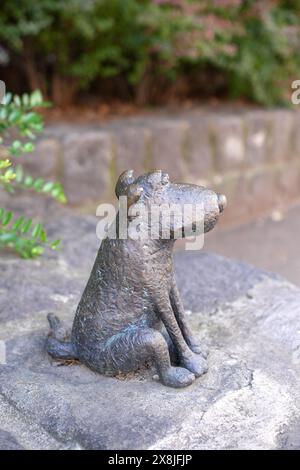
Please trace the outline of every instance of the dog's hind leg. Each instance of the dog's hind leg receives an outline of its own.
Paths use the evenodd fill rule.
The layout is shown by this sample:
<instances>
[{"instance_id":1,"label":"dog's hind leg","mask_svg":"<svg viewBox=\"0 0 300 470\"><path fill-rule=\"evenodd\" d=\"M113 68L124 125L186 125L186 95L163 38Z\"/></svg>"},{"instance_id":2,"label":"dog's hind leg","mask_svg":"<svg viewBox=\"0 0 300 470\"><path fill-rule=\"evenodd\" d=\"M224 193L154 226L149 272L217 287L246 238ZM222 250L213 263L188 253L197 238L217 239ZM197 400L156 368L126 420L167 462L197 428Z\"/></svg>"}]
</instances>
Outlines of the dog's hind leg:
<instances>
[{"instance_id":1,"label":"dog's hind leg","mask_svg":"<svg viewBox=\"0 0 300 470\"><path fill-rule=\"evenodd\" d=\"M151 328L136 326L132 326L127 328L122 332L110 338L101 352L101 363L106 365L104 373L111 375L115 375L121 372L126 373L137 369L148 361L154 363L156 367L161 381L164 385L175 387L184 387L191 384L195 378L194 374L184 368L171 366L168 346L164 338L160 332Z\"/></svg>"}]
</instances>

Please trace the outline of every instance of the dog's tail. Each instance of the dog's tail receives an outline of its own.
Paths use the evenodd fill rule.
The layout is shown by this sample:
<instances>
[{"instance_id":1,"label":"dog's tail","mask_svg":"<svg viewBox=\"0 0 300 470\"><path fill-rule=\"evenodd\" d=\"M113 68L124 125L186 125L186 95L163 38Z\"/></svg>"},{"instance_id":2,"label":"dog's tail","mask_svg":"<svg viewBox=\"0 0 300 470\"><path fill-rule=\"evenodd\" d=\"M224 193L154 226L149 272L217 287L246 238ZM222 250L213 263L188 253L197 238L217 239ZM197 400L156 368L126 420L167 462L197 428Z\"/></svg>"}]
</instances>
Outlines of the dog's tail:
<instances>
[{"instance_id":1,"label":"dog's tail","mask_svg":"<svg viewBox=\"0 0 300 470\"><path fill-rule=\"evenodd\" d=\"M71 341L67 339L67 332L65 328L62 324L58 317L51 313L48 313L47 317L50 327L50 333L47 339L46 344L46 349L49 355L55 359L70 360L74 359L78 359L75 345Z\"/></svg>"}]
</instances>

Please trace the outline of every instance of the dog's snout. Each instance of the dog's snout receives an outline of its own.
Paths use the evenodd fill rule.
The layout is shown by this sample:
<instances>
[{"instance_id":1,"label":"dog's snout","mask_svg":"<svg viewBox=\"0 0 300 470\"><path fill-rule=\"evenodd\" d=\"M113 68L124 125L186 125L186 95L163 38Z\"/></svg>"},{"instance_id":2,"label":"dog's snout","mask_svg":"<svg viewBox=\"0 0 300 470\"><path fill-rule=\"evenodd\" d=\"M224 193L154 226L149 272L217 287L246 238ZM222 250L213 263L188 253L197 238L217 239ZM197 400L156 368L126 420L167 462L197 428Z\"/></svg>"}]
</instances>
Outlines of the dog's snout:
<instances>
[{"instance_id":1,"label":"dog's snout","mask_svg":"<svg viewBox=\"0 0 300 470\"><path fill-rule=\"evenodd\" d=\"M226 196L222 194L218 194L218 203L220 212L224 212L222 211L226 208L227 204L227 200Z\"/></svg>"}]
</instances>

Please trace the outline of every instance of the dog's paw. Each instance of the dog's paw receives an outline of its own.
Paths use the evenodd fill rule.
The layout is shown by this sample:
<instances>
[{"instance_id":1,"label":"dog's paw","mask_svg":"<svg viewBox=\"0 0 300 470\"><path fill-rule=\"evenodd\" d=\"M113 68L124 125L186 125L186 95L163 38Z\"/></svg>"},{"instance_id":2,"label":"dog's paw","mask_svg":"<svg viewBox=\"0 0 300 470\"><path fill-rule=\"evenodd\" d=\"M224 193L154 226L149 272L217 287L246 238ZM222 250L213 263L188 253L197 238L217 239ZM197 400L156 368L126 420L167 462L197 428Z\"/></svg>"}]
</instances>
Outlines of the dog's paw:
<instances>
[{"instance_id":1,"label":"dog's paw","mask_svg":"<svg viewBox=\"0 0 300 470\"><path fill-rule=\"evenodd\" d=\"M208 366L207 362L202 356L197 354L192 353L180 359L180 366L181 366L187 369L192 372L195 376L195 377L199 377L207 372L208 368Z\"/></svg>"},{"instance_id":2,"label":"dog's paw","mask_svg":"<svg viewBox=\"0 0 300 470\"><path fill-rule=\"evenodd\" d=\"M196 354L198 354L202 356L206 359L208 357L209 353L209 351L205 346L201 345L200 344L194 337L190 337L189 339L188 337L187 343L190 349Z\"/></svg>"},{"instance_id":3,"label":"dog's paw","mask_svg":"<svg viewBox=\"0 0 300 470\"><path fill-rule=\"evenodd\" d=\"M195 341L191 341L188 345L191 350L192 351L196 354L200 354L205 359L207 359L209 352L207 348L205 346L201 345Z\"/></svg>"},{"instance_id":4,"label":"dog's paw","mask_svg":"<svg viewBox=\"0 0 300 470\"><path fill-rule=\"evenodd\" d=\"M190 371L184 368L180 367L170 367L162 374L161 375L161 380L164 385L177 388L182 388L187 386L191 384L195 379L195 375Z\"/></svg>"}]
</instances>

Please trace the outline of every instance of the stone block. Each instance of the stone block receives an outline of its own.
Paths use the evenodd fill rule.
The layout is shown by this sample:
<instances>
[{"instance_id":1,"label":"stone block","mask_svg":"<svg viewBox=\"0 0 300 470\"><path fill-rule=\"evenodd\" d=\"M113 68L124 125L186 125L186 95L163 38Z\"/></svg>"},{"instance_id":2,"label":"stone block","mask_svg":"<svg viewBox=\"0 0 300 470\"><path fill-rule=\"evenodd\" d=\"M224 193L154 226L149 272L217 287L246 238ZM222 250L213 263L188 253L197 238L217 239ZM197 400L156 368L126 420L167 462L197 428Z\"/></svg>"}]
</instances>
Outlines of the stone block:
<instances>
[{"instance_id":1,"label":"stone block","mask_svg":"<svg viewBox=\"0 0 300 470\"><path fill-rule=\"evenodd\" d=\"M271 120L270 113L263 111L250 111L245 114L245 127L246 149L246 160L247 166L251 167L264 166L268 161L268 139L270 138Z\"/></svg>"},{"instance_id":2,"label":"stone block","mask_svg":"<svg viewBox=\"0 0 300 470\"><path fill-rule=\"evenodd\" d=\"M295 117L294 134L294 144L292 153L294 159L300 161L300 111L296 111L294 117Z\"/></svg>"},{"instance_id":3,"label":"stone block","mask_svg":"<svg viewBox=\"0 0 300 470\"><path fill-rule=\"evenodd\" d=\"M278 170L277 175L278 185L277 189L279 198L283 206L285 203L299 200L300 178L300 162L295 162L294 164L290 164L285 166Z\"/></svg>"},{"instance_id":4,"label":"stone block","mask_svg":"<svg viewBox=\"0 0 300 470\"><path fill-rule=\"evenodd\" d=\"M184 156L186 163L188 175L189 179L196 182L209 178L213 172L213 151L210 139L209 130L209 118L199 117L197 119L193 119L190 123L190 127L187 132L187 139Z\"/></svg>"},{"instance_id":5,"label":"stone block","mask_svg":"<svg viewBox=\"0 0 300 470\"><path fill-rule=\"evenodd\" d=\"M245 160L245 137L244 122L241 116L227 115L213 115L210 120L211 136L211 141L214 153L215 169L218 172L239 170L244 166Z\"/></svg>"},{"instance_id":6,"label":"stone block","mask_svg":"<svg viewBox=\"0 0 300 470\"><path fill-rule=\"evenodd\" d=\"M151 154L149 154L150 136L150 130L142 126L138 126L127 127L121 126L115 130L114 135L115 168L116 176L117 177L124 171L132 168L137 175L152 168Z\"/></svg>"},{"instance_id":7,"label":"stone block","mask_svg":"<svg viewBox=\"0 0 300 470\"><path fill-rule=\"evenodd\" d=\"M271 114L272 120L271 125L269 146L268 150L269 154L269 161L276 162L286 162L293 159L294 155L295 139L295 128L296 122L295 117L295 112L287 110L274 110Z\"/></svg>"},{"instance_id":8,"label":"stone block","mask_svg":"<svg viewBox=\"0 0 300 470\"><path fill-rule=\"evenodd\" d=\"M152 156L152 160L153 168L160 169L169 173L171 178L178 181L185 179L187 172L185 158L184 158L187 141L187 131L189 127L188 122L177 120L165 120L161 119L156 122L151 124L151 130L152 134L151 145L149 151Z\"/></svg>"},{"instance_id":9,"label":"stone block","mask_svg":"<svg viewBox=\"0 0 300 470\"><path fill-rule=\"evenodd\" d=\"M111 177L112 147L111 135L109 133L100 131L94 131L92 132L78 133L68 136L64 142L64 165L63 182L68 199L71 204L80 205L90 202L100 202L106 197L111 196L113 182Z\"/></svg>"}]
</instances>

